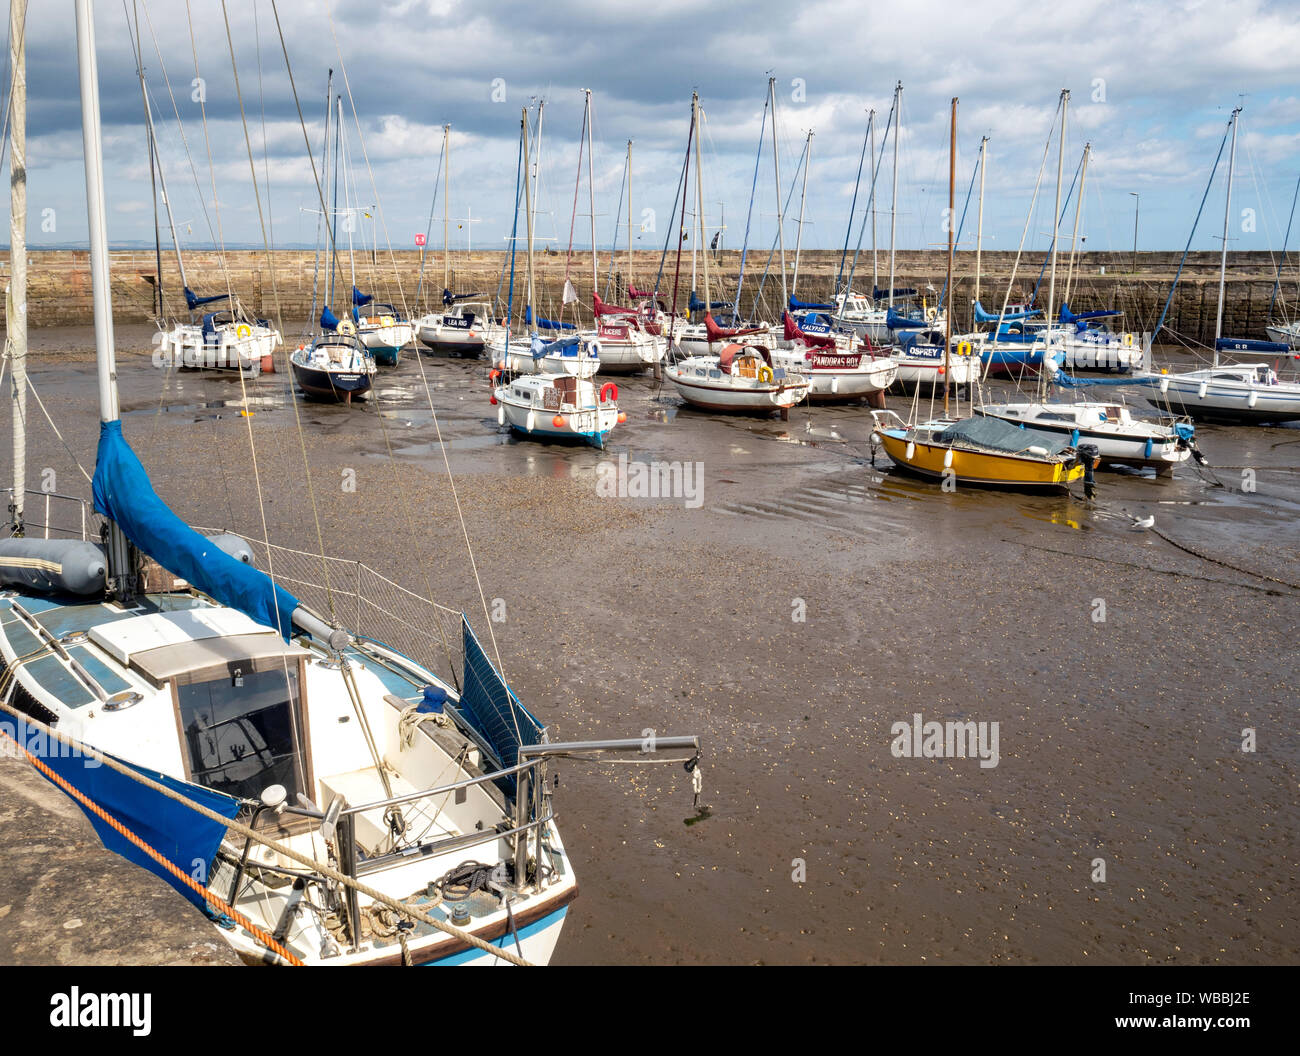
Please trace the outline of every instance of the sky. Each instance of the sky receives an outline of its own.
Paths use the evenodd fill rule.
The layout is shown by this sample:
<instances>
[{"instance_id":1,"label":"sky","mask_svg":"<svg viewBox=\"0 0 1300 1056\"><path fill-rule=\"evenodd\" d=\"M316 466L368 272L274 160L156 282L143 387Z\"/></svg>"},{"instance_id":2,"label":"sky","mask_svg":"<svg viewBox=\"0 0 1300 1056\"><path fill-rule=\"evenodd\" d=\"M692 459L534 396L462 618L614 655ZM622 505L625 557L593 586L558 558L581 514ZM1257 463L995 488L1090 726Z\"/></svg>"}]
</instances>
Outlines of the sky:
<instances>
[{"instance_id":1,"label":"sky","mask_svg":"<svg viewBox=\"0 0 1300 1056\"><path fill-rule=\"evenodd\" d=\"M962 212L982 136L988 136L983 246L1040 252L1049 243L1058 161L1058 103L1061 89L1071 90L1063 159L1064 199L1087 142L1092 144L1079 227L1085 250L1131 250L1136 206L1140 249L1180 249L1186 241L1233 106L1243 105L1229 239L1232 250L1280 250L1300 169L1300 24L1285 4L1246 0L1025 5L1017 0L866 5L859 0L657 1L649 7L573 0L303 0L278 3L288 70L271 0L217 0L98 0L95 13L111 242L154 242L154 199L133 34L137 23L162 164L183 246L263 244L263 225L275 246L314 245L321 208L312 169L321 165L327 70L343 95L345 168L339 206L352 210L354 246L408 248L429 226L445 123L450 123L452 248L506 248L513 220L521 108L544 98L537 233L539 247L590 246L585 160L576 196L584 89L592 89L596 244L626 248L625 151L632 139L632 204L637 248L660 250L666 241L689 125L691 92L698 90L706 117L702 145L706 226L733 249L744 242L765 256L776 238L778 205L769 112L761 155L756 162L770 76L774 78L787 251L795 246L806 133L813 131L801 243L811 249L843 246L870 108L881 148L896 81L903 84L899 129L896 243L902 250L946 246L950 98L958 96L957 211ZM84 245L86 230L74 15L71 0L34 0L27 15L29 245ZM1218 249L1223 228L1226 155L1192 248ZM894 139L891 129L877 179L877 242L888 247ZM959 248L974 249L976 202L972 199ZM441 246L441 186L429 245ZM870 190L870 161L857 196L859 220ZM1075 225L1072 201L1061 230L1067 238Z\"/></svg>"}]
</instances>

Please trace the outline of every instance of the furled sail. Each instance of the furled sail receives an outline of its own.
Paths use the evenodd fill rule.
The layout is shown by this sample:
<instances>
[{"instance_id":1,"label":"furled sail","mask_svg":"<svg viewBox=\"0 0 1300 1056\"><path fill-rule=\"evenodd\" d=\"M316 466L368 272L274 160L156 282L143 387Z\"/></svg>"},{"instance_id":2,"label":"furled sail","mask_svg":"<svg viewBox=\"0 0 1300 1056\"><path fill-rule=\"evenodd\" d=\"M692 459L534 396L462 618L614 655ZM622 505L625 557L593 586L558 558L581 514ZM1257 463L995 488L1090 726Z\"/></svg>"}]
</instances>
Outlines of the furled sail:
<instances>
[{"instance_id":1,"label":"furled sail","mask_svg":"<svg viewBox=\"0 0 1300 1056\"><path fill-rule=\"evenodd\" d=\"M319 321L321 328L326 331L336 331L340 321L334 314L328 306L323 308Z\"/></svg>"},{"instance_id":2,"label":"furled sail","mask_svg":"<svg viewBox=\"0 0 1300 1056\"><path fill-rule=\"evenodd\" d=\"M1035 308L1027 308L1023 306L1009 306L1007 312L1001 316L996 313L989 314L978 300L974 306L975 319L977 323L997 322L1000 318L1005 322L1026 319L1041 314L1042 310Z\"/></svg>"},{"instance_id":3,"label":"furled sail","mask_svg":"<svg viewBox=\"0 0 1300 1056\"><path fill-rule=\"evenodd\" d=\"M184 289L184 294L188 309L192 311L200 306L228 299L230 295L229 293L200 297L195 294L187 285Z\"/></svg>"},{"instance_id":4,"label":"furled sail","mask_svg":"<svg viewBox=\"0 0 1300 1056\"><path fill-rule=\"evenodd\" d=\"M554 330L575 330L576 326L573 324L550 320L540 316L536 316L536 325L540 328ZM525 311L525 325L534 325L534 316L529 305Z\"/></svg>"},{"instance_id":5,"label":"furled sail","mask_svg":"<svg viewBox=\"0 0 1300 1056\"><path fill-rule=\"evenodd\" d=\"M276 629L288 640L292 630L292 615L299 606L298 600L254 567L233 558L216 543L191 529L157 496L140 461L122 435L121 421L102 422L93 485L94 510L116 522L134 546L165 568L224 605L239 610L257 622Z\"/></svg>"},{"instance_id":6,"label":"furled sail","mask_svg":"<svg viewBox=\"0 0 1300 1056\"><path fill-rule=\"evenodd\" d=\"M804 302L797 299L792 294L788 300L788 305L791 311L800 310L830 310L834 308L833 304L812 302Z\"/></svg>"},{"instance_id":7,"label":"furled sail","mask_svg":"<svg viewBox=\"0 0 1300 1056\"><path fill-rule=\"evenodd\" d=\"M373 294L366 294L361 291L353 284L352 291L352 304L359 307L369 305L373 299Z\"/></svg>"}]
</instances>

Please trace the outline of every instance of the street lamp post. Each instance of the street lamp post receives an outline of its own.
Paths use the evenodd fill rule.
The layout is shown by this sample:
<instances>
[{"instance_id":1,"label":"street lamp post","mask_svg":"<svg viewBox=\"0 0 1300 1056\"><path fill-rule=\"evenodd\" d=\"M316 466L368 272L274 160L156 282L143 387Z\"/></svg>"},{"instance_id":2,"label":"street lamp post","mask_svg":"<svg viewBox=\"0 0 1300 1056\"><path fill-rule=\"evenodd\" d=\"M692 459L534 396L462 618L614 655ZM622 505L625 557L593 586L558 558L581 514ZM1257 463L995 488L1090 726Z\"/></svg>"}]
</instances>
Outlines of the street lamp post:
<instances>
[{"instance_id":1,"label":"street lamp post","mask_svg":"<svg viewBox=\"0 0 1300 1056\"><path fill-rule=\"evenodd\" d=\"M1133 269L1136 274L1137 268L1137 251L1138 223L1140 204L1140 195L1136 192L1127 192L1136 199L1135 200L1134 242L1133 247Z\"/></svg>"}]
</instances>

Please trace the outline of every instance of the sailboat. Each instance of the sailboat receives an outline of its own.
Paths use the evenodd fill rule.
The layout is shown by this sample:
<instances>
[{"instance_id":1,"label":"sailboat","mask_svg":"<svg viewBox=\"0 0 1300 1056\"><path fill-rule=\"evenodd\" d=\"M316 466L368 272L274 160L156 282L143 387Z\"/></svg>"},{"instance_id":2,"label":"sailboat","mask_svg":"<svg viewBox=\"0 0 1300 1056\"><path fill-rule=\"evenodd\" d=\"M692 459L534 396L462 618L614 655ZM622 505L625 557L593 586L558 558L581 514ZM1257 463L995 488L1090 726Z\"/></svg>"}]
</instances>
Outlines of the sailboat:
<instances>
[{"instance_id":1,"label":"sailboat","mask_svg":"<svg viewBox=\"0 0 1300 1056\"><path fill-rule=\"evenodd\" d=\"M698 738L658 737L650 758L641 739L550 744L545 727L519 701L461 614L458 618L463 662L441 677L430 662L450 611L425 602L415 620L380 622L403 635L389 644L330 623L249 561L254 549L283 561L295 552L194 531L162 503L126 439L118 409L92 0L76 0L101 429L92 492L102 540L83 528L72 537L0 541L1 742L19 751L84 810L107 847L163 878L212 920L215 932L248 964L329 965L546 963L554 950L578 884L556 825L548 763L552 757L638 751L647 763L686 753L687 770L698 775ZM26 490L20 477L14 488L20 511Z\"/></svg>"},{"instance_id":2,"label":"sailboat","mask_svg":"<svg viewBox=\"0 0 1300 1056\"><path fill-rule=\"evenodd\" d=\"M765 327L739 335L719 329L707 309L704 323L711 348L716 347L716 354L692 355L674 359L665 366L665 375L674 385L682 399L692 406L711 411L759 413L778 411L783 419L788 419L789 410L808 397L810 384L806 376L775 363L771 349L756 336L767 331ZM691 133L695 144L697 215L701 243L703 239L703 188L700 161L700 122L698 94L693 92ZM703 277L706 305L710 294L709 251L703 253ZM755 344L742 343L732 339L737 336L753 337ZM670 330L670 344L674 340Z\"/></svg>"},{"instance_id":3,"label":"sailboat","mask_svg":"<svg viewBox=\"0 0 1300 1056\"><path fill-rule=\"evenodd\" d=\"M520 166L516 180L522 175L526 236L526 283L527 297L524 314L525 334L515 338L511 330L513 309L515 242L512 232L510 262L510 288L507 305L506 326L500 333L486 340L493 368L491 377L495 389L496 377L528 373L545 373L589 379L599 370L600 343L575 334L547 340L538 330L571 331L577 329L572 323L554 322L542 317L534 311L534 239L533 176L531 167L531 135L528 119L528 110L524 109L521 120ZM517 185L514 228L517 232L520 198ZM540 141L542 109L539 103L538 136Z\"/></svg>"},{"instance_id":4,"label":"sailboat","mask_svg":"<svg viewBox=\"0 0 1300 1056\"><path fill-rule=\"evenodd\" d=\"M1276 317L1275 312L1278 308L1278 295L1281 289L1282 273L1286 261L1291 230L1295 215L1297 203L1300 199L1300 177L1297 177L1296 188L1293 194L1293 202L1276 271L1274 287L1271 294L1266 331L1268 337L1271 341L1287 344L1291 350L1300 350L1300 318L1293 317L1288 320L1285 313L1285 300L1282 305L1283 313L1282 318Z\"/></svg>"},{"instance_id":5,"label":"sailboat","mask_svg":"<svg viewBox=\"0 0 1300 1056\"><path fill-rule=\"evenodd\" d=\"M1225 204L1215 335L1211 367L1179 372L1147 372L1137 379L1149 389L1148 400L1158 407L1177 414L1186 414L1196 419L1232 423L1276 423L1300 420L1300 375L1292 360L1290 377L1281 377L1282 362L1292 357L1287 343L1239 338L1224 338L1222 333L1233 175L1235 167L1239 106L1232 111L1225 138L1231 137ZM1161 332L1183 268L1181 262L1152 339ZM1197 228L1194 222L1187 249ZM1243 357L1250 357L1252 362L1241 362Z\"/></svg>"},{"instance_id":6,"label":"sailboat","mask_svg":"<svg viewBox=\"0 0 1300 1056\"><path fill-rule=\"evenodd\" d=\"M887 288L873 287L871 298L852 292L851 281L844 289L836 291L834 317L837 325L851 329L878 344L887 343L908 331L928 327L946 328L946 311L940 307L926 304L918 289L897 287L895 274L898 192L899 138L903 86L900 80L895 87L892 114L893 132L892 177L890 223L889 284ZM877 164L873 156L871 200L874 205Z\"/></svg>"},{"instance_id":7,"label":"sailboat","mask_svg":"<svg viewBox=\"0 0 1300 1056\"><path fill-rule=\"evenodd\" d=\"M894 463L905 471L931 479L1022 490L1060 490L1092 468L1095 452L1086 445L1078 451L1065 439L1048 432L1016 426L993 417L954 418L948 416L950 381L945 381L943 393L944 415L937 419L904 421L894 410L872 410L874 436ZM949 216L954 215L957 112L958 98L951 101ZM948 227L947 289L952 289L954 246L953 224ZM952 335L944 334L945 366L951 366Z\"/></svg>"},{"instance_id":8,"label":"sailboat","mask_svg":"<svg viewBox=\"0 0 1300 1056\"><path fill-rule=\"evenodd\" d=\"M627 418L619 409L617 387L609 382L597 390L591 379L600 361L595 355L584 354L583 340L577 335L547 343L535 334L531 336L529 358L544 368L524 373L494 367L490 374L491 402L498 410L498 424L529 438L575 440L601 447L614 427ZM527 290L529 307L534 299L533 222L531 181L528 177L529 157L528 115L526 108L521 115L522 153L524 173L527 234ZM503 359L508 366L514 353L507 342ZM584 370L584 363L591 365L590 371ZM554 369L557 362L563 369Z\"/></svg>"},{"instance_id":9,"label":"sailboat","mask_svg":"<svg viewBox=\"0 0 1300 1056\"><path fill-rule=\"evenodd\" d=\"M481 292L454 294L451 287L449 231L450 165L450 124L443 125L443 269L442 310L427 313L415 322L415 329L420 342L435 352L465 357L478 357L482 355L487 341L503 339L505 330L496 322L491 304Z\"/></svg>"},{"instance_id":10,"label":"sailboat","mask_svg":"<svg viewBox=\"0 0 1300 1056\"><path fill-rule=\"evenodd\" d=\"M358 336L356 323L349 319L340 320L331 310L338 253L336 233L338 177L341 169L341 97L338 101L332 172L334 187L334 206L329 212L326 226L328 267L326 301L319 318L320 333L309 343L301 344L290 354L290 367L296 385L309 398L347 403L366 396L371 389L377 369L374 359ZM331 69L327 86L327 97L324 162L328 168L330 159L329 143L330 117L334 109ZM353 284L353 297L359 292Z\"/></svg>"},{"instance_id":11,"label":"sailboat","mask_svg":"<svg viewBox=\"0 0 1300 1056\"><path fill-rule=\"evenodd\" d=\"M157 285L159 332L155 340L160 355L179 368L235 370L250 374L273 369L274 350L282 343L282 335L264 319L259 319L245 311L231 292L200 297L190 288L161 156L158 148L149 94L145 80L141 57L137 54L137 72L142 96L148 145L158 179L189 318L187 322L175 321L168 329L162 322L164 307L160 273ZM222 310L216 305L231 300L231 307Z\"/></svg>"}]
</instances>

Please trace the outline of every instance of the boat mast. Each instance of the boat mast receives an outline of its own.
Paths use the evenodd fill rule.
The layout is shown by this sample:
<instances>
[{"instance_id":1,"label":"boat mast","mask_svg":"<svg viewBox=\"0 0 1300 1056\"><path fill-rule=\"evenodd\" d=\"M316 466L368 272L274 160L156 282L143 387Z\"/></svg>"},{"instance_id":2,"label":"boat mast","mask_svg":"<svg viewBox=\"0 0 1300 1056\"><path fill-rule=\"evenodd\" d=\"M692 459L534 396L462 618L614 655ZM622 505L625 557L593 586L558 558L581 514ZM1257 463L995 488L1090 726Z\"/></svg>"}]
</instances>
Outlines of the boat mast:
<instances>
[{"instance_id":1,"label":"boat mast","mask_svg":"<svg viewBox=\"0 0 1300 1056\"><path fill-rule=\"evenodd\" d=\"M974 304L979 302L980 296L982 237L986 160L986 146L989 138L985 136L981 138L979 166L980 170L980 190L977 217L976 260L974 287L974 294L972 302L972 329L975 329L974 314Z\"/></svg>"},{"instance_id":2,"label":"boat mast","mask_svg":"<svg viewBox=\"0 0 1300 1056\"><path fill-rule=\"evenodd\" d=\"M75 0L80 90L82 117L92 298L97 357L97 376L100 419L102 424L119 421L119 414L104 185L99 93L92 0ZM128 539L116 522L109 520L106 526L106 553L109 582L119 598L129 596L134 587Z\"/></svg>"},{"instance_id":3,"label":"boat mast","mask_svg":"<svg viewBox=\"0 0 1300 1056\"><path fill-rule=\"evenodd\" d=\"M890 236L889 285L888 305L892 308L894 301L896 233L898 174L898 159L899 127L901 123L901 113L900 109L902 88L902 84L900 80L896 85L894 105L893 183L892 190Z\"/></svg>"},{"instance_id":4,"label":"boat mast","mask_svg":"<svg viewBox=\"0 0 1300 1056\"><path fill-rule=\"evenodd\" d=\"M27 404L27 279L26 234L27 206L25 157L26 97L25 36L26 0L11 0L9 32L11 79L9 143L11 190L10 223L10 280L6 293L6 325L12 368L13 492L10 507L11 535L23 536L26 481L25 423Z\"/></svg>"},{"instance_id":5,"label":"boat mast","mask_svg":"<svg viewBox=\"0 0 1300 1056\"><path fill-rule=\"evenodd\" d=\"M1079 193L1076 203L1076 211L1072 236L1071 250L1067 270L1067 275L1064 294L1062 300L1062 304L1068 304L1070 299L1074 267L1078 248L1078 235L1085 190L1087 169L1090 156L1090 142L1085 144L1080 177Z\"/></svg>"},{"instance_id":6,"label":"boat mast","mask_svg":"<svg viewBox=\"0 0 1300 1056\"><path fill-rule=\"evenodd\" d=\"M791 297L796 293L799 270L802 235L802 229L804 222L804 216L808 171L811 161L811 141L814 133L810 129L806 138L804 169L802 181L800 205L793 275L790 292Z\"/></svg>"},{"instance_id":7,"label":"boat mast","mask_svg":"<svg viewBox=\"0 0 1300 1056\"><path fill-rule=\"evenodd\" d=\"M444 187L443 191L444 205L444 290L450 290L449 269L449 171L450 124L444 124L444 142L443 146L444 160Z\"/></svg>"},{"instance_id":8,"label":"boat mast","mask_svg":"<svg viewBox=\"0 0 1300 1056\"><path fill-rule=\"evenodd\" d=\"M955 202L956 129L958 97L953 97L951 101L950 162L948 224L947 291L952 290L955 237L954 224ZM944 372L944 416L948 416L949 408L950 374L950 350L952 335L952 312L945 312Z\"/></svg>"},{"instance_id":9,"label":"boat mast","mask_svg":"<svg viewBox=\"0 0 1300 1056\"><path fill-rule=\"evenodd\" d=\"M531 163L527 122L527 107L523 112L525 129L524 144L525 192L526 231L527 247L527 303L532 320L530 332L535 333L537 328L537 307L534 303L533 244L533 209L530 167ZM539 102L539 127L538 132L540 137L541 105Z\"/></svg>"},{"instance_id":10,"label":"boat mast","mask_svg":"<svg viewBox=\"0 0 1300 1056\"><path fill-rule=\"evenodd\" d=\"M781 282L782 292L782 312L788 311L789 295L787 280L784 235L783 211L781 191L782 187L781 183L775 90L775 77L769 77L769 92L772 111L772 134L779 248L780 252Z\"/></svg>"},{"instance_id":11,"label":"boat mast","mask_svg":"<svg viewBox=\"0 0 1300 1056\"><path fill-rule=\"evenodd\" d=\"M704 244L705 232L704 210L703 205L704 201L700 149L700 143L702 130L700 126L701 114L698 102L698 93L693 93L692 103L693 123L695 130L696 170L698 226L700 234L700 250L703 261L704 299L704 309L707 318L711 310L709 262L708 247Z\"/></svg>"},{"instance_id":12,"label":"boat mast","mask_svg":"<svg viewBox=\"0 0 1300 1056\"><path fill-rule=\"evenodd\" d=\"M1052 328L1054 324L1055 303L1054 299L1056 275L1061 190L1063 177L1063 160L1067 128L1068 108L1070 93L1068 89L1061 91L1061 125L1058 146L1058 167L1053 215L1054 224L1051 245L1051 264L1045 329L1044 333L1045 343L1043 354L1045 367L1047 358L1050 353ZM1043 368L1039 373L1040 380L1039 387L1045 394L1047 372Z\"/></svg>"},{"instance_id":13,"label":"boat mast","mask_svg":"<svg viewBox=\"0 0 1300 1056\"><path fill-rule=\"evenodd\" d=\"M593 291L598 291L599 287L598 266L598 256L596 238L596 229L594 207L594 189L592 153L593 145L591 122L591 89L585 89L585 117L584 121L587 131L587 165L588 169L590 225L593 277Z\"/></svg>"},{"instance_id":14,"label":"boat mast","mask_svg":"<svg viewBox=\"0 0 1300 1056\"><path fill-rule=\"evenodd\" d=\"M147 129L150 145L154 153L160 188L167 217L183 289L188 285L181 249L179 243L175 221L165 180L165 175L158 149L150 104L145 89L142 69L140 69L140 81L144 103Z\"/></svg>"},{"instance_id":15,"label":"boat mast","mask_svg":"<svg viewBox=\"0 0 1300 1056\"><path fill-rule=\"evenodd\" d=\"M626 285L629 296L631 287L632 275L633 249L632 240L633 236L632 203L631 197L632 193L631 163L632 159L632 147L633 141L629 138L627 145L626 169L627 173L627 187L626 192L627 200L628 247L627 252L628 261Z\"/></svg>"},{"instance_id":16,"label":"boat mast","mask_svg":"<svg viewBox=\"0 0 1300 1056\"><path fill-rule=\"evenodd\" d=\"M869 133L871 156L873 164L872 171L872 191L870 203L871 215L873 276L873 295L878 286L877 212L876 207L876 200L874 192L877 167L875 147L874 108L869 112Z\"/></svg>"},{"instance_id":17,"label":"boat mast","mask_svg":"<svg viewBox=\"0 0 1300 1056\"><path fill-rule=\"evenodd\" d=\"M1241 106L1233 110L1231 118L1232 135L1226 192L1218 302L1216 314L1215 345L1213 359L1213 367L1218 368L1218 342L1222 335L1222 325L1226 277L1226 266L1233 177L1235 169L1235 158L1238 116L1241 111Z\"/></svg>"},{"instance_id":18,"label":"boat mast","mask_svg":"<svg viewBox=\"0 0 1300 1056\"><path fill-rule=\"evenodd\" d=\"M331 262L328 295L328 303L332 309L337 255L338 178L340 163L342 111L341 104L341 95L336 95L337 110L335 122L335 143L333 169L333 202L330 216Z\"/></svg>"}]
</instances>

